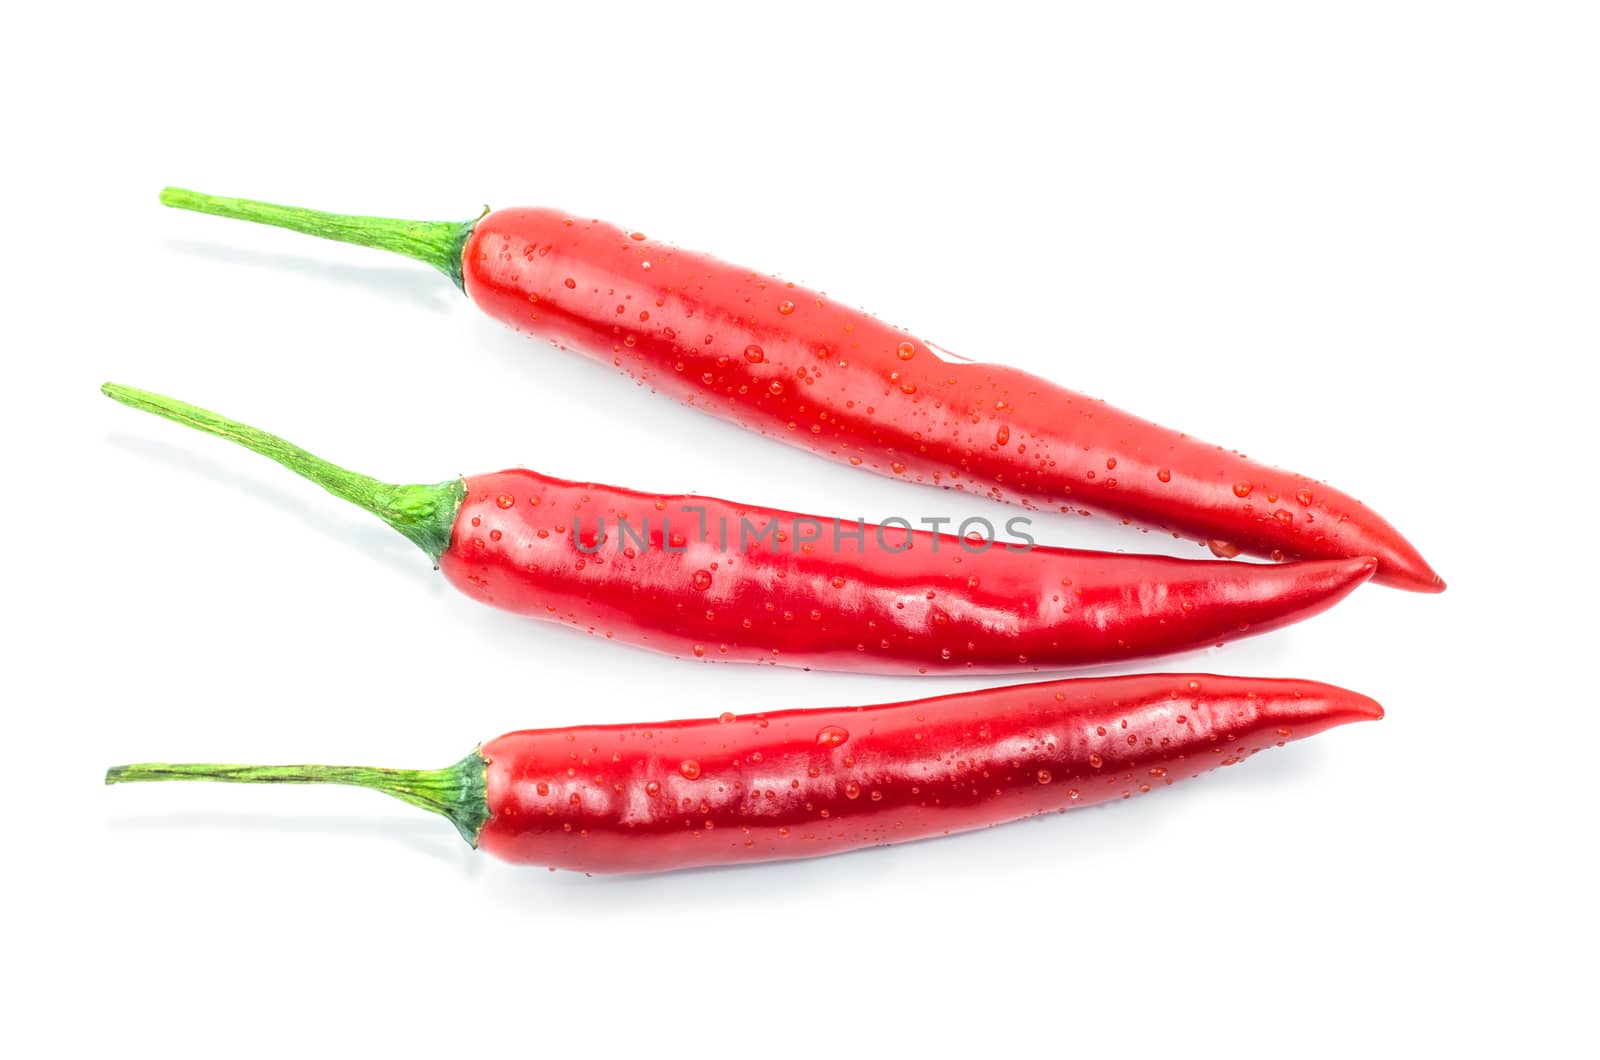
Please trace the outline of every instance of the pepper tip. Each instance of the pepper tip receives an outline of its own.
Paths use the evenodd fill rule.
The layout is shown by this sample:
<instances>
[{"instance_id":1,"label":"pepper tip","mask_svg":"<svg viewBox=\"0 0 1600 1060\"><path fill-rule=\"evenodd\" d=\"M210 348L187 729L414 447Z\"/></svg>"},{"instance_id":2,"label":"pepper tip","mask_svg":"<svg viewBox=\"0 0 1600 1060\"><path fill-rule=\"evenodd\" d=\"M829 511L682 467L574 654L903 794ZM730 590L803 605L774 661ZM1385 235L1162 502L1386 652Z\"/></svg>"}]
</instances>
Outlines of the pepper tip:
<instances>
[{"instance_id":1,"label":"pepper tip","mask_svg":"<svg viewBox=\"0 0 1600 1060\"><path fill-rule=\"evenodd\" d=\"M1445 582L1416 550L1404 542L1400 542L1398 547L1387 549L1379 557L1379 567L1374 580L1378 583L1407 591L1429 594L1442 593L1446 587Z\"/></svg>"},{"instance_id":2,"label":"pepper tip","mask_svg":"<svg viewBox=\"0 0 1600 1060\"><path fill-rule=\"evenodd\" d=\"M1447 586L1444 580L1430 569L1426 573L1413 576L1408 574L1397 576L1392 575L1385 578L1380 571L1379 581L1404 590L1425 594L1438 594L1444 592Z\"/></svg>"}]
</instances>

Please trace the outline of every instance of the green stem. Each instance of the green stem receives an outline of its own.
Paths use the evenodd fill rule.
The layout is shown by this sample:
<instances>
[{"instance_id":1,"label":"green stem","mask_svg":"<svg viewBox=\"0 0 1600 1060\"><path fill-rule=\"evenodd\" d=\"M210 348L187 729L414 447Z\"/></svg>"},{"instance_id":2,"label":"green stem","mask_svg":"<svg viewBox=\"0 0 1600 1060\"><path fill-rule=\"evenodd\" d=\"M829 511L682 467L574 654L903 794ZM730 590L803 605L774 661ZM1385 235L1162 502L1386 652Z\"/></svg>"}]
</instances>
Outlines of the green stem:
<instances>
[{"instance_id":1,"label":"green stem","mask_svg":"<svg viewBox=\"0 0 1600 1060\"><path fill-rule=\"evenodd\" d=\"M334 465L277 436L171 398L108 382L101 392L119 402L230 441L269 458L336 495L378 516L425 551L437 568L440 556L449 547L455 519L467 490L462 478L431 485L393 485Z\"/></svg>"},{"instance_id":2,"label":"green stem","mask_svg":"<svg viewBox=\"0 0 1600 1060\"><path fill-rule=\"evenodd\" d=\"M175 187L163 188L159 200L167 206L218 216L277 226L326 239L391 251L419 260L441 271L463 290L462 259L463 249L475 225L488 211L487 206L479 217L467 222L431 222L339 214L250 200L209 195Z\"/></svg>"},{"instance_id":3,"label":"green stem","mask_svg":"<svg viewBox=\"0 0 1600 1060\"><path fill-rule=\"evenodd\" d=\"M450 767L431 770L407 770L352 766L301 765L265 766L199 763L188 764L144 763L113 767L106 772L106 785L131 782L196 781L257 784L336 784L362 787L380 792L449 819L466 841L475 848L483 825L490 817L487 802L486 759L476 750Z\"/></svg>"}]
</instances>

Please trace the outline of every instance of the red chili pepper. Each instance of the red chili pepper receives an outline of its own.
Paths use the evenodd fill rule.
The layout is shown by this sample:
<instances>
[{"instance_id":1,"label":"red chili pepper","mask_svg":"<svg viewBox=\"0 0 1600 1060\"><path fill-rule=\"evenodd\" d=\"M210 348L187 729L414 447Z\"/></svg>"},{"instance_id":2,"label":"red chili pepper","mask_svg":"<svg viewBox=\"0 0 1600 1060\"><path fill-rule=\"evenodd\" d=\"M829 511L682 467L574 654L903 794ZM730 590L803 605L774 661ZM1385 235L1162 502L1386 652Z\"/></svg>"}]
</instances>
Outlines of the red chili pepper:
<instances>
[{"instance_id":1,"label":"red chili pepper","mask_svg":"<svg viewBox=\"0 0 1600 1060\"><path fill-rule=\"evenodd\" d=\"M1442 592L1445 583L1393 527L1355 499L1309 478L1274 468L1157 425L1019 370L965 360L810 290L648 239L643 234L548 209L518 208L496 211L469 222L416 222L334 214L167 188L160 199L169 206L285 227L318 236L402 253L437 267L489 313L514 328L610 362L629 375L705 411L827 457L888 475L1051 510L1100 510L1151 527L1194 535L1222 557L1244 552L1278 559L1376 556L1380 583L1423 592Z\"/></svg>"},{"instance_id":2,"label":"red chili pepper","mask_svg":"<svg viewBox=\"0 0 1600 1060\"><path fill-rule=\"evenodd\" d=\"M975 829L1028 816L1133 797L1344 723L1382 718L1382 707L1362 695L1315 682L1180 674L1069 680L1012 686L877 706L789 711L641 725L581 726L510 733L483 745L453 766L438 770L152 763L112 768L105 782L201 780L247 783L338 783L378 790L449 818L468 842L508 861L590 872L635 872L816 856Z\"/></svg>"},{"instance_id":3,"label":"red chili pepper","mask_svg":"<svg viewBox=\"0 0 1600 1060\"><path fill-rule=\"evenodd\" d=\"M486 603L675 655L882 673L1010 672L1046 669L1183 650L1284 625L1326 609L1372 575L1373 560L1355 559L1262 565L998 545L978 551L956 536L860 524L818 519L697 496L665 496L555 479L527 470L509 470L431 485L390 485L334 466L277 437L172 399L108 383L103 392L126 404L241 444L274 460L384 519L424 549L455 587ZM801 542L814 526L825 538Z\"/></svg>"}]
</instances>

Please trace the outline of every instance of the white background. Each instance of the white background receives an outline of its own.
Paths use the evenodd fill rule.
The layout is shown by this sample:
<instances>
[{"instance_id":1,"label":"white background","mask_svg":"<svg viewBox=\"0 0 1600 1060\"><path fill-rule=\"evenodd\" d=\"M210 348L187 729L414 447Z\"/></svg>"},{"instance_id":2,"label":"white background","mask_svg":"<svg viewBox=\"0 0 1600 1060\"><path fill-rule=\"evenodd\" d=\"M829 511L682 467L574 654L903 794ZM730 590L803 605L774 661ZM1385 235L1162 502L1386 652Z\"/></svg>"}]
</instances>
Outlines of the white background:
<instances>
[{"instance_id":1,"label":"white background","mask_svg":"<svg viewBox=\"0 0 1600 1060\"><path fill-rule=\"evenodd\" d=\"M871 5L533 5L341 14L338 5L12 11L6 42L4 441L7 556L4 1036L46 1052L94 1048L124 1055L319 1055L341 1046L463 1056L966 1055L1295 1055L1399 1047L1550 1050L1590 1039L1594 956L1595 359L1600 350L1600 81L1592 4L1375 4ZM1003 360L1356 493L1400 526L1451 584L1439 598L1366 587L1328 615L1266 638L1150 665L1329 680L1375 695L1391 713L1146 800L827 861L631 878L590 878L501 865L466 848L446 823L365 791L100 784L107 764L146 759L442 765L509 728L891 700L981 685L677 663L488 610L456 595L397 534L257 457L116 405L96 393L106 378L170 393L271 428L354 468L405 482L526 464L559 475L834 514L1011 514L995 505L854 473L708 419L490 322L427 268L372 252L159 208L165 183L354 212L454 220L489 204L557 204L818 286L973 358ZM1038 536L1053 543L1198 555L1196 547L1095 520L1039 517Z\"/></svg>"}]
</instances>

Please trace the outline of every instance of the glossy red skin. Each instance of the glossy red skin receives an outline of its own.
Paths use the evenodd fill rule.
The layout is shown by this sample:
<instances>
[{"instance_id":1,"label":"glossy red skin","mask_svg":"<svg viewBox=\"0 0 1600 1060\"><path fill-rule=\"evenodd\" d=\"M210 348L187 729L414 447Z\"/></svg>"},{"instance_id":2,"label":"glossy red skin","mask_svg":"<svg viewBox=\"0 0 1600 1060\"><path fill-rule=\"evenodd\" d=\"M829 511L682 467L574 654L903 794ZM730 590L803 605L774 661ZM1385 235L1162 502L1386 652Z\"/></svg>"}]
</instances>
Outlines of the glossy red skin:
<instances>
[{"instance_id":1,"label":"glossy red skin","mask_svg":"<svg viewBox=\"0 0 1600 1060\"><path fill-rule=\"evenodd\" d=\"M1071 680L1012 686L879 706L791 711L649 725L584 726L512 733L485 744L489 818L479 837L480 848L508 861L597 873L649 871L816 856L975 829L1038 814L1133 797L1344 723L1382 717L1380 705L1353 692L1313 682L1188 674L1169 674Z\"/></svg>"},{"instance_id":2,"label":"glossy red skin","mask_svg":"<svg viewBox=\"0 0 1600 1060\"><path fill-rule=\"evenodd\" d=\"M969 551L956 536L916 531L906 552L881 551L871 529L863 552L848 541L835 553L831 518L811 552L771 540L740 550L740 518L760 528L770 519L792 528L795 515L703 497L658 495L554 479L526 469L472 477L439 568L462 592L500 608L568 624L594 634L684 657L866 672L909 674L1026 672L1119 660L1196 648L1281 626L1326 609L1372 575L1373 560L1355 559L1264 565L1055 549ZM620 536L619 516L637 529L649 520L648 548ZM698 515L683 513L686 504L706 509L707 534L701 535ZM897 548L906 532L892 529L886 541ZM603 521L607 540L594 536Z\"/></svg>"},{"instance_id":3,"label":"glossy red skin","mask_svg":"<svg viewBox=\"0 0 1600 1060\"><path fill-rule=\"evenodd\" d=\"M651 387L755 431L874 472L1051 510L1097 510L1213 543L1220 555L1238 550L1275 558L1378 557L1380 583L1430 593L1445 586L1414 548L1378 515L1341 491L1149 422L1016 369L970 362L810 290L664 244L608 224L547 209L517 208L493 212L479 221L463 251L464 289L483 309L514 328L604 360Z\"/></svg>"}]
</instances>

